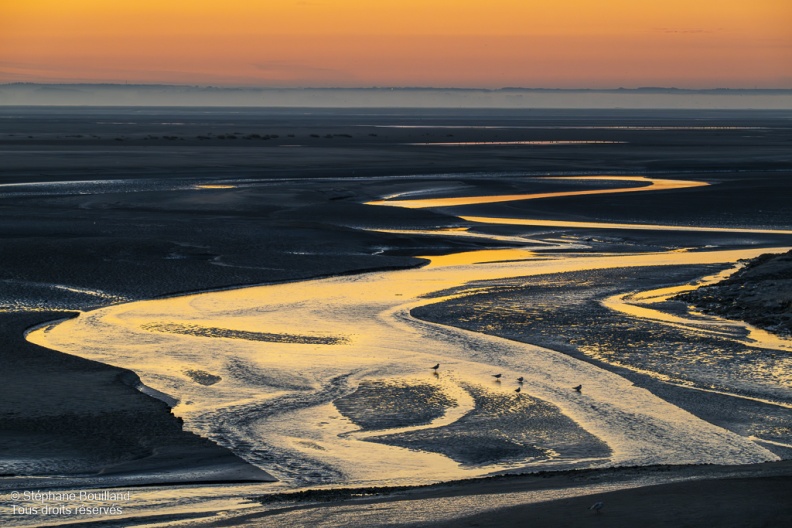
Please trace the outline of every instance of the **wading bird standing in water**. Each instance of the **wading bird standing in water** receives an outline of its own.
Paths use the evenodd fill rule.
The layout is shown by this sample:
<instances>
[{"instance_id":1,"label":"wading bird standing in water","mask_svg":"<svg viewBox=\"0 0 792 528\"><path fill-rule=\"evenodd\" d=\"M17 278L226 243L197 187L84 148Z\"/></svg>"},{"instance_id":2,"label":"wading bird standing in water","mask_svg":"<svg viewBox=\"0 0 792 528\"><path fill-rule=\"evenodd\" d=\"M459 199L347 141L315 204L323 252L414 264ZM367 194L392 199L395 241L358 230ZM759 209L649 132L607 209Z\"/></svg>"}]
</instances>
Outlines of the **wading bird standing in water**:
<instances>
[{"instance_id":1,"label":"wading bird standing in water","mask_svg":"<svg viewBox=\"0 0 792 528\"><path fill-rule=\"evenodd\" d=\"M582 388L582 385L578 385L578 386L572 388L576 391L579 392L581 392Z\"/></svg>"},{"instance_id":2,"label":"wading bird standing in water","mask_svg":"<svg viewBox=\"0 0 792 528\"><path fill-rule=\"evenodd\" d=\"M497 379L496 380L496 381L500 381L500 379L502 376L502 374L500 373L496 374L491 376Z\"/></svg>"},{"instance_id":3,"label":"wading bird standing in water","mask_svg":"<svg viewBox=\"0 0 792 528\"><path fill-rule=\"evenodd\" d=\"M432 367L431 366L432 371L433 369L436 374L440 366L440 364L439 363Z\"/></svg>"},{"instance_id":4,"label":"wading bird standing in water","mask_svg":"<svg viewBox=\"0 0 792 528\"><path fill-rule=\"evenodd\" d=\"M515 389L515 391L518 395L519 396L520 391L521 393L521 387L517 387L519 388Z\"/></svg>"},{"instance_id":5,"label":"wading bird standing in water","mask_svg":"<svg viewBox=\"0 0 792 528\"><path fill-rule=\"evenodd\" d=\"M517 378L517 382L520 384L522 384L524 381L524 377L520 376L522 377Z\"/></svg>"}]
</instances>

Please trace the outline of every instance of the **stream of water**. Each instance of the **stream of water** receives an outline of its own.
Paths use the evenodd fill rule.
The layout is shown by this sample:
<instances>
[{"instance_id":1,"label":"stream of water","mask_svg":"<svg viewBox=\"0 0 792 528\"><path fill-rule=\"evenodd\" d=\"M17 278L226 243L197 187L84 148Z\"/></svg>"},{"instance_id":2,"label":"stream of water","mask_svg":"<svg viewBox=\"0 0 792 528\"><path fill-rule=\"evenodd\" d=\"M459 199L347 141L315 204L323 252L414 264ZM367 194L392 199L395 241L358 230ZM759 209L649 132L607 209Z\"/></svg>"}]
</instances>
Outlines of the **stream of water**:
<instances>
[{"instance_id":1,"label":"stream of water","mask_svg":"<svg viewBox=\"0 0 792 528\"><path fill-rule=\"evenodd\" d=\"M754 441L704 421L610 371L552 349L418 320L410 315L414 308L454 297L453 289L467 284L588 270L695 265L726 265L784 248L709 249L652 253L587 254L570 252L574 244L544 242L540 249L526 237L526 249L489 250L434 258L426 267L201 293L108 306L28 333L31 343L135 371L146 385L178 400L173 412L184 419L187 428L212 439L290 484L415 484L476 476L525 467L562 469L620 464L749 463L779 459L775 454ZM642 186L544 194L429 199L401 197L373 202L371 206L434 207L591 194L638 192L702 186L702 182L651 179L637 177L598 177ZM627 292L609 299L605 305L635 318L651 319L661 324L734 324L666 317L649 306L656 295ZM754 329L750 336L734 335L751 346L789 351L789 341L774 341ZM494 219L501 223L540 225L541 219ZM692 229L685 226L644 226L640 229ZM736 230L696 225L693 229L732 232ZM608 226L575 222L576 229ZM479 223L493 219L470 218Z\"/></svg>"}]
</instances>

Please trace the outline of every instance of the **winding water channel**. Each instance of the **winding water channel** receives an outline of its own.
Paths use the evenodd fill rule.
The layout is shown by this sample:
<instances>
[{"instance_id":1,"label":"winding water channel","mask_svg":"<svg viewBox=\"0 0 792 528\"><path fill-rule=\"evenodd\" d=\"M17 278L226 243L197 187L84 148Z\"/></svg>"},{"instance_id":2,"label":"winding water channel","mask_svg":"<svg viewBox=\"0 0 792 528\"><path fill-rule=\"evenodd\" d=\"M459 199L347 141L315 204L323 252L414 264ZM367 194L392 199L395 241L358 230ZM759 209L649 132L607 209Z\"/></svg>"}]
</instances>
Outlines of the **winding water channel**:
<instances>
[{"instance_id":1,"label":"winding water channel","mask_svg":"<svg viewBox=\"0 0 792 528\"><path fill-rule=\"evenodd\" d=\"M420 483L468 477L528 466L548 468L592 467L616 464L745 463L776 460L778 456L753 440L700 419L613 372L556 350L416 319L410 310L458 297L455 288L517 278L619 268L725 265L787 247L605 254L573 253L574 243L533 241L529 238L508 237L526 242L526 249L489 250L434 257L426 267L210 292L109 306L29 333L28 340L48 348L134 370L146 385L179 400L173 411L185 420L186 427L233 449L240 456L292 484ZM427 208L593 194L643 192L705 186L705 182L604 176L579 178L630 182L641 186L538 194L429 199L402 195L369 203L373 206ZM790 344L752 329L734 331L734 322L668 316L649 307L664 291L655 295L627 292L608 298L604 305L627 316L672 325L698 325L708 332L728 325L736 343L788 353ZM569 227L792 234L788 231L570 222L549 223L545 220L465 217L472 222ZM488 236L460 231L459 236Z\"/></svg>"}]
</instances>

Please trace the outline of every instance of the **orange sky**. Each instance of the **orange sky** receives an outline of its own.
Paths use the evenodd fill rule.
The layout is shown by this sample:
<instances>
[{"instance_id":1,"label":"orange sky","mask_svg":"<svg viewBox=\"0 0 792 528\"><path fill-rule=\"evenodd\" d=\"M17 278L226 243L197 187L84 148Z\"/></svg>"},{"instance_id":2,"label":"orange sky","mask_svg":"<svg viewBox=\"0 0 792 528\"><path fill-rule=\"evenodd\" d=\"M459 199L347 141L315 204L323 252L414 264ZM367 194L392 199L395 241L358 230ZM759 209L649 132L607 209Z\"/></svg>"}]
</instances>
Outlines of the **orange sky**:
<instances>
[{"instance_id":1,"label":"orange sky","mask_svg":"<svg viewBox=\"0 0 792 528\"><path fill-rule=\"evenodd\" d=\"M670 86L696 88L723 87L792 88L792 0L366 0L0 0L0 82L110 82L279 86L588 87Z\"/></svg>"}]
</instances>

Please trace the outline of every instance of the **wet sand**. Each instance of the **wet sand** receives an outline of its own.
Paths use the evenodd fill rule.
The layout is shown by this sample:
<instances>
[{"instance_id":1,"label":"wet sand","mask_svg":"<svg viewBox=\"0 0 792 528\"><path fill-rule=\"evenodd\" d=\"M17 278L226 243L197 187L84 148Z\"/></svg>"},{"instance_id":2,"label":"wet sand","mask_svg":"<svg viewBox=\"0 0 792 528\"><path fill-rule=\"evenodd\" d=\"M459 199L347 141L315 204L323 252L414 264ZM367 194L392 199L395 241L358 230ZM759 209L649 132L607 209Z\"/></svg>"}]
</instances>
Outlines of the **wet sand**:
<instances>
[{"instance_id":1,"label":"wet sand","mask_svg":"<svg viewBox=\"0 0 792 528\"><path fill-rule=\"evenodd\" d=\"M708 313L713 313L733 319L744 320L774 333L787 336L792 335L792 258L792 252L781 255L767 254L725 281L682 295L680 299L692 303Z\"/></svg>"},{"instance_id":2,"label":"wet sand","mask_svg":"<svg viewBox=\"0 0 792 528\"><path fill-rule=\"evenodd\" d=\"M145 459L153 452L167 454L168 445L195 445L207 450L207 458L223 457L221 449L184 431L165 406L131 388L116 369L48 351L22 341L25 328L79 310L182 292L419 265L416 256L497 247L491 239L364 231L359 228L432 229L465 225L455 215L512 216L515 210L544 218L790 229L788 129L785 114L607 112L572 114L546 112L491 115L408 113L364 116L344 114L275 115L253 112L240 117L218 112L207 117L181 110L173 114L69 110L54 118L52 110L5 109L0 141L4 154L3 183L112 180L107 183L0 187L4 235L2 255L4 324L3 371L3 462L3 488L15 489L24 475L81 474ZM366 207L363 202L419 188L427 195L501 194L558 190L558 184L530 178L550 172L559 175L573 173L662 173L664 178L701 179L717 184L707 188L672 191L661 197L638 193L622 197L556 198L545 202L478 205L452 212ZM588 244L593 252L629 247L634 252L716 243L724 247L746 244L748 234L580 232L568 227L501 226L496 232L505 238L530 231L548 238L568 236ZM756 130L556 130L551 124L602 125L636 123L663 125L702 123L760 127ZM624 141L628 144L498 145L435 149L405 143L455 141ZM424 129L380 128L379 124L459 124L529 124L539 129ZM749 236L751 245L774 246L783 240L768 233ZM30 461L28 467L9 463L20 458Z\"/></svg>"},{"instance_id":3,"label":"wet sand","mask_svg":"<svg viewBox=\"0 0 792 528\"><path fill-rule=\"evenodd\" d=\"M265 505L231 513L226 519L210 518L180 521L179 526L204 527L248 526L253 527L308 526L331 527L335 526L366 527L384 526L415 527L477 526L500 527L528 525L541 527L570 526L580 527L595 526L631 527L638 525L654 527L690 526L747 527L784 526L792 519L790 462L742 466L679 467L662 466L545 473L540 475L516 475L444 484L409 490L362 489L324 493L286 494L262 498ZM599 515L589 509L598 501L604 504Z\"/></svg>"}]
</instances>

